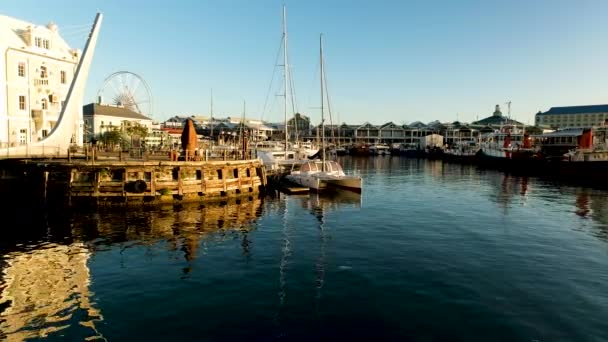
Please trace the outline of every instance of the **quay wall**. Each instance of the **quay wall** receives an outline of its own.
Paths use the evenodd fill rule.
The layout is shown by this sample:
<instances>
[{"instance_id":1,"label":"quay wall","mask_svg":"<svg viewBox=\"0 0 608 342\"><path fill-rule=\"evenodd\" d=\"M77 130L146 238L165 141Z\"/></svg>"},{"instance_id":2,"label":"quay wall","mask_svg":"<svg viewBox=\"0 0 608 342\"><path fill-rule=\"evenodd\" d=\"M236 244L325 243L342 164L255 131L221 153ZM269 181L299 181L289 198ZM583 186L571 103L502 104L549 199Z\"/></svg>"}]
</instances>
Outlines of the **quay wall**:
<instances>
[{"instance_id":1,"label":"quay wall","mask_svg":"<svg viewBox=\"0 0 608 342\"><path fill-rule=\"evenodd\" d=\"M73 206L81 204L110 205L150 204L194 202L224 201L229 198L248 197L255 197L264 191L267 184L266 171L262 163L256 159L250 160L224 161L110 161L24 160L6 160L0 162L0 196L2 202L29 204L36 201Z\"/></svg>"}]
</instances>

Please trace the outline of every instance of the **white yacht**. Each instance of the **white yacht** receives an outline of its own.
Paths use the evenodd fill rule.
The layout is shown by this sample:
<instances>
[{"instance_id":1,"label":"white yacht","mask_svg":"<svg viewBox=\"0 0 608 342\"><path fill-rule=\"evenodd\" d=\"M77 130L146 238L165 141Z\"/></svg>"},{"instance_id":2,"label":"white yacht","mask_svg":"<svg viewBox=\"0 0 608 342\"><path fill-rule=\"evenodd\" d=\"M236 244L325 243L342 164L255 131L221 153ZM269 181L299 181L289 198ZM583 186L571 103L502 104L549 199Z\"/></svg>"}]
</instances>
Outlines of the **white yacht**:
<instances>
[{"instance_id":1,"label":"white yacht","mask_svg":"<svg viewBox=\"0 0 608 342\"><path fill-rule=\"evenodd\" d=\"M370 154L375 155L389 155L391 154L389 145L388 145L384 143L379 143L370 146L369 149Z\"/></svg>"}]
</instances>

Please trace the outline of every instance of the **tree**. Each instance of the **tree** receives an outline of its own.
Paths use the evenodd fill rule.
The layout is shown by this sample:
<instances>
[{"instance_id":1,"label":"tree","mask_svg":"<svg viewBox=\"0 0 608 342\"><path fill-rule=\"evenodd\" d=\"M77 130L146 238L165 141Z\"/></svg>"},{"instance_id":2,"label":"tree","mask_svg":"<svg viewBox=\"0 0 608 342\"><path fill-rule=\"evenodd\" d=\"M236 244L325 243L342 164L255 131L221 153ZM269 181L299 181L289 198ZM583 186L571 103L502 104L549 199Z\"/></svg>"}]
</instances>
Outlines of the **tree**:
<instances>
[{"instance_id":1,"label":"tree","mask_svg":"<svg viewBox=\"0 0 608 342\"><path fill-rule=\"evenodd\" d=\"M147 127L136 122L125 121L123 126L126 134L131 137L134 136L138 136L143 139L143 138L147 137L148 133L148 129Z\"/></svg>"},{"instance_id":2,"label":"tree","mask_svg":"<svg viewBox=\"0 0 608 342\"><path fill-rule=\"evenodd\" d=\"M121 133L118 129L114 129L105 132L101 134L100 141L101 141L107 146L114 146L120 144L121 140L122 140Z\"/></svg>"}]
</instances>

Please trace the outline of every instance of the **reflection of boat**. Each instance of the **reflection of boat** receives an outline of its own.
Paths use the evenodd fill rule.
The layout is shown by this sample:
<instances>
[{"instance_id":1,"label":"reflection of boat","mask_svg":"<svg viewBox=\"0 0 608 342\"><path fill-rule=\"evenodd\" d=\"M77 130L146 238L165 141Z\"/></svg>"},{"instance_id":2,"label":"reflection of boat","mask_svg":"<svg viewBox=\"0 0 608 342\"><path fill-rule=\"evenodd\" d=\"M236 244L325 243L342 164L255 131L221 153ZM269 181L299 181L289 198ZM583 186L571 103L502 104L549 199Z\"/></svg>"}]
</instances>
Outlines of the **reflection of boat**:
<instances>
[{"instance_id":1,"label":"reflection of boat","mask_svg":"<svg viewBox=\"0 0 608 342\"><path fill-rule=\"evenodd\" d=\"M360 208L362 203L362 198L361 194L356 193L349 191L335 190L335 191L324 193L312 193L307 197L309 209L316 208L321 208L325 210L331 209L334 210L341 209L348 207Z\"/></svg>"}]
</instances>

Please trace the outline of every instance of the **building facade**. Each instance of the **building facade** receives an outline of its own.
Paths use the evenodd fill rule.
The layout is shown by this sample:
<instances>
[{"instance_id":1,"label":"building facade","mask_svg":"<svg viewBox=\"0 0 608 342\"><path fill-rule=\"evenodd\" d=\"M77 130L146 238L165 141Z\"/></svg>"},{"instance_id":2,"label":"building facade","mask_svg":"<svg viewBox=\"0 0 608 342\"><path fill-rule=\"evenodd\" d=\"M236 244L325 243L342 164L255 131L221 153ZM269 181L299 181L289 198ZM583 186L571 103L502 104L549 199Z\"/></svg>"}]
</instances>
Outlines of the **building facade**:
<instances>
[{"instance_id":1,"label":"building facade","mask_svg":"<svg viewBox=\"0 0 608 342\"><path fill-rule=\"evenodd\" d=\"M5 16L0 16L0 76L0 146L13 147L38 141L49 135L58 121L81 54L79 50L70 48L60 35L57 25L50 23L44 27ZM73 129L72 143L82 143L82 121L78 126Z\"/></svg>"},{"instance_id":2,"label":"building facade","mask_svg":"<svg viewBox=\"0 0 608 342\"><path fill-rule=\"evenodd\" d=\"M535 126L548 127L555 129L564 128L581 128L602 125L608 120L608 105L586 105L582 106L553 107L545 112L538 112L535 116Z\"/></svg>"},{"instance_id":3,"label":"building facade","mask_svg":"<svg viewBox=\"0 0 608 342\"><path fill-rule=\"evenodd\" d=\"M83 106L84 130L84 140L90 142L93 138L98 139L105 133L116 130L121 131L125 131L130 125L138 125L145 128L151 138L155 129L160 129L159 125L154 125L152 119L123 107L106 105L93 103ZM154 138L154 144L161 144L161 136L159 136L158 142Z\"/></svg>"}]
</instances>

